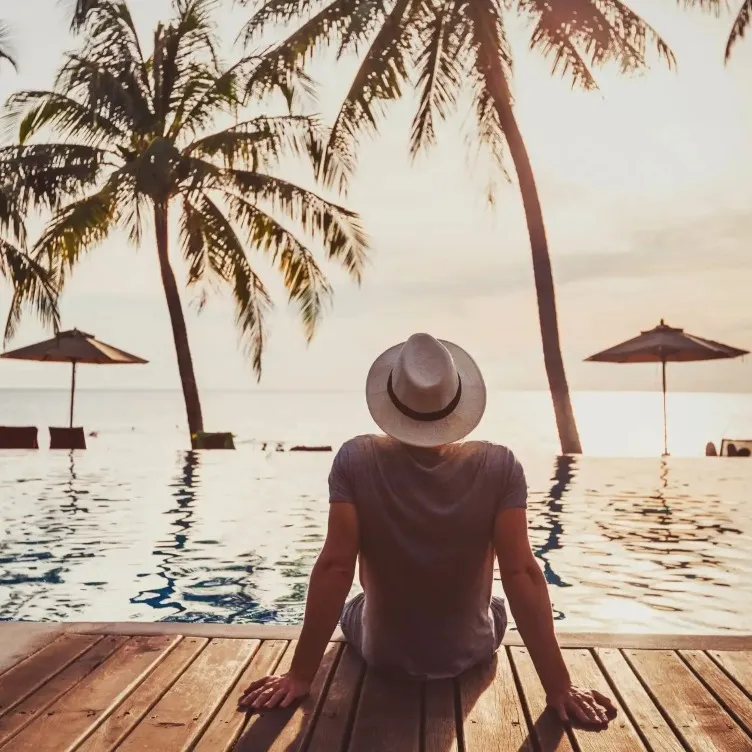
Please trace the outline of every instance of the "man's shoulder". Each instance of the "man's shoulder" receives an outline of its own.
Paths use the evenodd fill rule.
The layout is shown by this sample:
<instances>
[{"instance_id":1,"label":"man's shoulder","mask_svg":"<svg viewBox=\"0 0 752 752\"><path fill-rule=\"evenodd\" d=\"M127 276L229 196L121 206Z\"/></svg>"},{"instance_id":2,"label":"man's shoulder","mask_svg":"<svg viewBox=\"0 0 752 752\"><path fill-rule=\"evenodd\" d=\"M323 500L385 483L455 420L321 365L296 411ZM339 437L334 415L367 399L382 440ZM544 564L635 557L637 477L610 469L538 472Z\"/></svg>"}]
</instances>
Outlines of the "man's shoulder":
<instances>
[{"instance_id":1,"label":"man's shoulder","mask_svg":"<svg viewBox=\"0 0 752 752\"><path fill-rule=\"evenodd\" d=\"M344 441L339 450L339 454L346 457L350 457L359 455L373 447L378 446L386 440L386 437L380 436L373 434L361 434Z\"/></svg>"},{"instance_id":2,"label":"man's shoulder","mask_svg":"<svg viewBox=\"0 0 752 752\"><path fill-rule=\"evenodd\" d=\"M478 440L464 442L463 446L468 452L484 456L490 464L495 467L508 468L518 463L516 456L510 448L505 445L489 441Z\"/></svg>"}]
</instances>

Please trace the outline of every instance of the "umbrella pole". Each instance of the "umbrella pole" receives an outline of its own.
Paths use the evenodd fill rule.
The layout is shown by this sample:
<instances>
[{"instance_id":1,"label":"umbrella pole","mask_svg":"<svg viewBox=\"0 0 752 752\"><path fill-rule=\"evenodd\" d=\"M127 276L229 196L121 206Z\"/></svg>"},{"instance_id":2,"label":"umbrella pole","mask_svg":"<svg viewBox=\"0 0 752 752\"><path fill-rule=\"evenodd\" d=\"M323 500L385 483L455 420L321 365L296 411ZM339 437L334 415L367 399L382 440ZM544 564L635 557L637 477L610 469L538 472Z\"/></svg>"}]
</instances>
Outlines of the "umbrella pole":
<instances>
[{"instance_id":1,"label":"umbrella pole","mask_svg":"<svg viewBox=\"0 0 752 752\"><path fill-rule=\"evenodd\" d=\"M71 395L70 396L70 406L69 427L72 428L73 427L74 405L75 398L76 376L76 363L75 359L72 363Z\"/></svg>"},{"instance_id":2,"label":"umbrella pole","mask_svg":"<svg viewBox=\"0 0 752 752\"><path fill-rule=\"evenodd\" d=\"M664 445L664 456L669 456L667 442L667 399L666 376L666 361L662 359L662 387L663 409L663 423Z\"/></svg>"}]
</instances>

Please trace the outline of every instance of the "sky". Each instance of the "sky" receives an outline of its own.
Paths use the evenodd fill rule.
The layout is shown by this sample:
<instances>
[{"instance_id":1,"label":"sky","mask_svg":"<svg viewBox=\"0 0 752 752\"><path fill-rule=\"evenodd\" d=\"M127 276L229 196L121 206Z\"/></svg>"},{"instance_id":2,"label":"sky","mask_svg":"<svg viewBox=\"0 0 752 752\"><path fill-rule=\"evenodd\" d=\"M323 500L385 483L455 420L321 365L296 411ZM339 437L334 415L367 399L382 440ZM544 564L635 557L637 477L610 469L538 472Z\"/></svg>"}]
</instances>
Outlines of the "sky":
<instances>
[{"instance_id":1,"label":"sky","mask_svg":"<svg viewBox=\"0 0 752 752\"><path fill-rule=\"evenodd\" d=\"M568 83L550 75L550 63L528 49L524 28L512 26L517 114L539 184L555 275L564 357L572 390L659 388L658 368L583 363L585 357L656 325L661 318L695 334L752 350L752 311L747 301L752 284L752 88L749 81L752 41L741 44L727 67L722 57L732 16L717 18L679 11L674 0L633 0L630 4L656 27L677 53L678 71L670 71L657 59L648 73L626 79L604 70L599 93L572 92ZM199 386L205 389L360 390L370 363L379 352L419 330L460 343L479 361L491 389L546 389L527 232L515 181L502 185L493 208L484 201L484 170L468 163L459 117L442 126L438 147L412 164L406 153L414 96L410 93L392 108L377 137L364 139L347 205L359 212L372 241L371 261L361 288L327 265L336 290L335 301L310 346L274 280L269 279L279 307L270 321L270 338L260 385L238 346L231 302L218 294L199 315L190 293L183 296ZM136 251L117 233L79 264L63 295L63 328L76 327L151 361L146 367L78 369L81 388L175 388L179 385L170 328L153 245L147 238ZM70 7L62 0L0 0L0 16L11 28L21 70L0 69L0 101L20 88L48 88L65 51L75 43L66 32ZM686 391L752 391L752 360L725 363L685 364L671 368L670 387ZM326 54L311 69L321 84L320 114L330 122L354 72L354 60L339 64ZM65 387L68 377L62 366L4 362L0 370L0 387ZM170 10L170 0L131 0L130 5L145 39ZM226 1L219 21L225 38L231 43L248 12ZM46 335L30 317L11 345L22 346ZM4 316L10 292L0 284L0 315ZM176 243L173 250L178 274L183 275Z\"/></svg>"}]
</instances>

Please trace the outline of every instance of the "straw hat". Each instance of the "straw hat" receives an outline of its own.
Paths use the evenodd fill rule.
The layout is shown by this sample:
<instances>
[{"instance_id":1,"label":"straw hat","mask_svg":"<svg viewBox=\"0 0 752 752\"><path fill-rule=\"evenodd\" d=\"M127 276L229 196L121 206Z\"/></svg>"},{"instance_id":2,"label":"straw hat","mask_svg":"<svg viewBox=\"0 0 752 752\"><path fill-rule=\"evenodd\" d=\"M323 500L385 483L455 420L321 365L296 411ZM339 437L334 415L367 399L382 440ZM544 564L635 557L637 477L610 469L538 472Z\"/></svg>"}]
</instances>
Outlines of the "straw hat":
<instances>
[{"instance_id":1,"label":"straw hat","mask_svg":"<svg viewBox=\"0 0 752 752\"><path fill-rule=\"evenodd\" d=\"M369 410L375 422L388 435L405 444L421 447L433 447L458 441L470 433L480 422L486 406L486 387L478 366L468 353L455 344L434 338L427 334L415 334L405 342L390 348L376 359L369 372L366 384L366 397Z\"/></svg>"}]
</instances>

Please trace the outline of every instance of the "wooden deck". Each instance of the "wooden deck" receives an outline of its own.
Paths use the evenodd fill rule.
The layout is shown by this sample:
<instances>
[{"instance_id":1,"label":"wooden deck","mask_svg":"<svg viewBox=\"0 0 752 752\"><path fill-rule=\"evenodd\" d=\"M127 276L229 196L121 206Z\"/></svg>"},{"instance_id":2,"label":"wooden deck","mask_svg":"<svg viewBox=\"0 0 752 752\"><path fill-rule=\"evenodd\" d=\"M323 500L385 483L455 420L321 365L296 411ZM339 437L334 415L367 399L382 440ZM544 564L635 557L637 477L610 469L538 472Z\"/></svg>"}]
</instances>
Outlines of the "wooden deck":
<instances>
[{"instance_id":1,"label":"wooden deck","mask_svg":"<svg viewBox=\"0 0 752 752\"><path fill-rule=\"evenodd\" d=\"M0 749L16 752L102 752L109 750L292 752L488 752L549 751L616 752L690 750L736 752L752 750L752 638L561 635L561 640L574 682L612 694L619 708L619 717L601 732L565 728L544 709L544 697L528 654L513 634L491 665L475 669L456 681L399 683L366 670L360 659L340 640L331 643L309 698L293 709L250 715L235 710L240 689L266 672L283 672L291 661L296 632L288 629L176 624L45 625L0 624Z\"/></svg>"}]
</instances>

